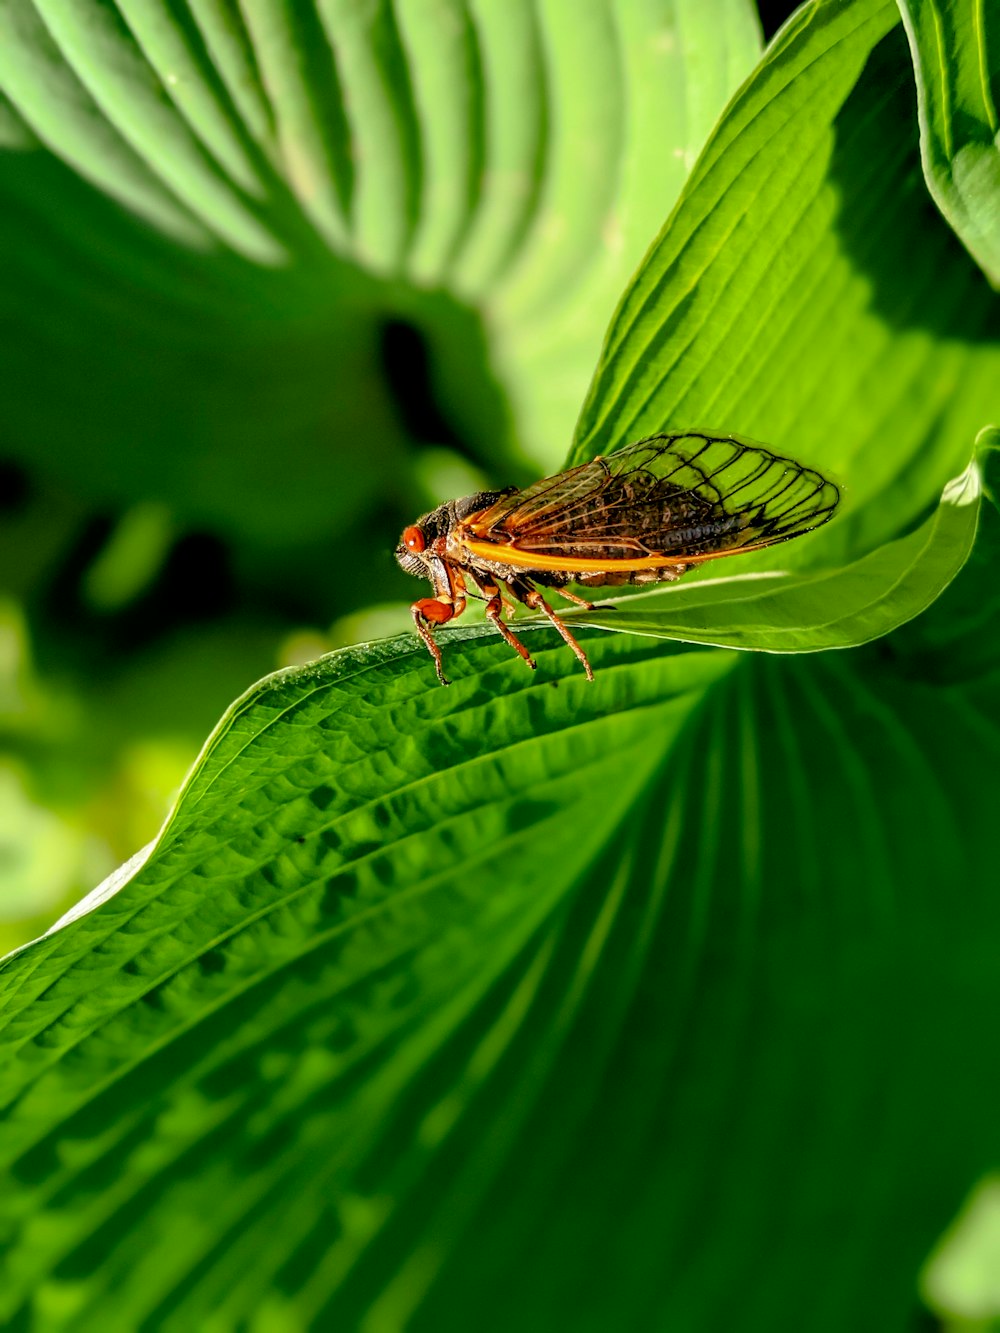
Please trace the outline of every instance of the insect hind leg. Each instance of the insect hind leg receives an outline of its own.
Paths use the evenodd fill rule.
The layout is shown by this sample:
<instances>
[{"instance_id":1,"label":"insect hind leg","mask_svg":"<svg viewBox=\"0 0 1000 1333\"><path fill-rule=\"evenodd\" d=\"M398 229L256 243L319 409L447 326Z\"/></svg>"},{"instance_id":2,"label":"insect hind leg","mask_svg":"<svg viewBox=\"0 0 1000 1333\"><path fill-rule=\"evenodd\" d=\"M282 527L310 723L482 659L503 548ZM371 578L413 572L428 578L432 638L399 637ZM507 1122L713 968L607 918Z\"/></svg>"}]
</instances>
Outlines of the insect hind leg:
<instances>
[{"instance_id":1,"label":"insect hind leg","mask_svg":"<svg viewBox=\"0 0 1000 1333\"><path fill-rule=\"evenodd\" d=\"M510 584L512 593L530 609L542 612L550 621L584 667L588 680L593 681L594 674L586 654L580 644L545 599L539 590L535 588L526 580L519 580Z\"/></svg>"}]
</instances>

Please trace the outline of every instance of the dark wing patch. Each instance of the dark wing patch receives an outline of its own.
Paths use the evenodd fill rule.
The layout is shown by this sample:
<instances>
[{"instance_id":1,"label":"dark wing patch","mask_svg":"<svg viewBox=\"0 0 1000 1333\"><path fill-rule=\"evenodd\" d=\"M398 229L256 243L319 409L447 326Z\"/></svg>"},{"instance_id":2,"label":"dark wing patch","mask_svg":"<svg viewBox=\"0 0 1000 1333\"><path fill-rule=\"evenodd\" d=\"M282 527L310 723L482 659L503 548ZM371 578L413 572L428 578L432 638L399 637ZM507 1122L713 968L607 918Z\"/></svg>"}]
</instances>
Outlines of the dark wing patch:
<instances>
[{"instance_id":1,"label":"dark wing patch","mask_svg":"<svg viewBox=\"0 0 1000 1333\"><path fill-rule=\"evenodd\" d=\"M743 439L687 432L650 437L516 492L466 520L464 527L473 538L515 550L553 556L562 555L601 562L661 556L665 558L704 557L774 544L816 528L831 517L840 499L837 487L817 472Z\"/></svg>"}]
</instances>

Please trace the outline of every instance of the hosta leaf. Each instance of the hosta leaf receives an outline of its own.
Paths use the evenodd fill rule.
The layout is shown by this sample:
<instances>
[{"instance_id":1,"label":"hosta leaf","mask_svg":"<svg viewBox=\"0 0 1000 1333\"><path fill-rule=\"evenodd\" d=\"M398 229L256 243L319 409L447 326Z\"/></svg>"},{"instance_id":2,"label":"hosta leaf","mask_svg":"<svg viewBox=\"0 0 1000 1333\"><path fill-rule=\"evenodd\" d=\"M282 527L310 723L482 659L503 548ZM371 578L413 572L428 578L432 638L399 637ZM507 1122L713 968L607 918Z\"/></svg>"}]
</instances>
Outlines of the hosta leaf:
<instances>
[{"instance_id":1,"label":"hosta leaf","mask_svg":"<svg viewBox=\"0 0 1000 1333\"><path fill-rule=\"evenodd\" d=\"M963 1325L990 1329L1000 1315L1000 1284L997 1277L1000 1252L1000 1180L993 1173L979 1181L925 1266L921 1276L921 1290L927 1305L942 1319L946 1328L950 1320L959 1329Z\"/></svg>"},{"instance_id":2,"label":"hosta leaf","mask_svg":"<svg viewBox=\"0 0 1000 1333\"><path fill-rule=\"evenodd\" d=\"M20 386L0 407L6 450L61 477L102 506L152 498L166 502L185 522L222 529L234 543L295 548L324 540L387 502L407 502L406 443L384 374L380 338L386 320L407 320L426 337L451 427L494 464L525 450L555 466L561 457L609 315L624 282L674 199L718 112L759 53L751 0L727 0L709 16L697 0L646 0L626 6L591 0L567 9L538 0L256 3L239 8L202 0L181 7L145 0L115 6L71 0L3 0L0 91L28 145L0 157L0 247L9 260L0 292L0 318L21 331L7 351L6 381Z\"/></svg>"},{"instance_id":3,"label":"hosta leaf","mask_svg":"<svg viewBox=\"0 0 1000 1333\"><path fill-rule=\"evenodd\" d=\"M1000 316L996 299L945 226L934 227L916 168L910 66L891 2L805 5L769 49L758 71L737 96L684 187L680 202L627 290L610 329L578 428L574 459L588 458L667 427L737 431L831 474L846 485L848 516L808 544L760 558L760 564L858 555L911 521L966 460L969 441L998 410Z\"/></svg>"},{"instance_id":4,"label":"hosta leaf","mask_svg":"<svg viewBox=\"0 0 1000 1333\"><path fill-rule=\"evenodd\" d=\"M512 390L522 441L536 460L549 468L562 460L609 316L627 280L668 211L725 100L749 72L760 48L757 21L752 7L733 3L709 9L697 0L680 0L665 8L656 0L585 8L546 3L536 9L541 59L541 89L551 89L539 111L546 169L524 223L517 252L508 255L490 307L496 361ZM508 52L500 94L506 102L505 117L523 117L532 109L532 94L521 95L525 49L524 42ZM484 2L476 13L494 15L486 31L495 31L505 10ZM462 256L457 275L464 288L475 276ZM505 172L500 181L508 191L513 183Z\"/></svg>"},{"instance_id":5,"label":"hosta leaf","mask_svg":"<svg viewBox=\"0 0 1000 1333\"><path fill-rule=\"evenodd\" d=\"M0 47L0 86L13 108L42 144L54 147L62 159L86 180L96 184L138 216L159 226L169 235L187 244L204 245L210 237L179 201L175 200L150 168L104 116L88 89L58 48L40 12L27 0L6 0L2 10L4 39ZM7 181L23 188L30 180L23 158L5 162ZM98 21L110 22L110 9L98 10Z\"/></svg>"},{"instance_id":6,"label":"hosta leaf","mask_svg":"<svg viewBox=\"0 0 1000 1333\"><path fill-rule=\"evenodd\" d=\"M893 635L890 648L906 661L906 669L925 680L948 684L976 680L1000 668L1000 585L996 576L1000 563L1000 431L995 428L983 433L978 453L982 468L983 503L973 552L959 576L926 614Z\"/></svg>"},{"instance_id":7,"label":"hosta leaf","mask_svg":"<svg viewBox=\"0 0 1000 1333\"><path fill-rule=\"evenodd\" d=\"M974 0L899 0L915 70L920 118L922 159L928 187L940 210L995 286L1000 286L1000 17L994 5Z\"/></svg>"},{"instance_id":8,"label":"hosta leaf","mask_svg":"<svg viewBox=\"0 0 1000 1333\"><path fill-rule=\"evenodd\" d=\"M675 649L625 635L587 635L598 678L590 685L549 631L534 677L500 645L479 638L450 646L451 691L441 690L415 642L348 651L268 680L235 705L208 745L157 845L113 883L103 903L10 959L0 973L4 1273L0 1299L10 1327L86 1330L118 1325L497 1329L722 1327L737 1290L741 1329L792 1327L807 1302L811 1329L907 1328L916 1269L968 1183L996 1154L995 1073L979 1034L1000 1017L993 953L999 921L986 839L1000 722L996 681L936 692L859 653L796 659ZM823 1284L815 1286L816 1247L826 1255Z\"/></svg>"},{"instance_id":9,"label":"hosta leaf","mask_svg":"<svg viewBox=\"0 0 1000 1333\"><path fill-rule=\"evenodd\" d=\"M729 669L725 658L695 653L628 668L649 655L649 646L604 638L597 643L602 675L595 690L579 675L560 682L564 654L544 650L541 679L510 675L508 657L482 642L454 651L457 684L447 693L407 668L413 642L339 654L321 664L276 676L235 705L206 750L157 846L104 905L11 960L1 982L5 1033L3 1161L17 1164L2 1193L9 1263L0 1298L10 1319L33 1297L86 1328L113 1287L121 1326L164 1319L225 1233L236 1226L223 1270L247 1247L257 1258L226 1302L246 1313L246 1291L281 1291L284 1263L320 1240L318 1290L397 1215L381 1185L370 1199L359 1173L375 1169L397 1133L393 1126L438 1057L453 1071L425 1109L424 1147L402 1164L401 1203L420 1157L432 1163L452 1121L500 1057L519 1002L540 980L538 950L555 948L571 885L598 859L662 753L647 746L650 727L669 746L706 683ZM297 1200L284 1238L259 1255L260 1204L274 1223ZM144 1224L122 1226L124 1213L150 1207L162 1217L164 1246L149 1247ZM616 794L596 821L590 811L592 791L611 780ZM53 1223L48 1242L19 1244L36 1230L25 1208ZM93 1246L110 1247L94 1280L84 1280ZM305 1289L290 1292L301 1314L316 1296Z\"/></svg>"},{"instance_id":10,"label":"hosta leaf","mask_svg":"<svg viewBox=\"0 0 1000 1333\"><path fill-rule=\"evenodd\" d=\"M804 652L856 646L880 637L920 614L948 587L967 561L976 534L980 495L980 470L974 461L961 476L950 482L934 515L911 533L835 570L795 574L777 571L700 580L690 585L668 586L620 601L611 609L569 613L566 618L613 629L736 648L784 652ZM990 449L992 465L998 451Z\"/></svg>"}]
</instances>

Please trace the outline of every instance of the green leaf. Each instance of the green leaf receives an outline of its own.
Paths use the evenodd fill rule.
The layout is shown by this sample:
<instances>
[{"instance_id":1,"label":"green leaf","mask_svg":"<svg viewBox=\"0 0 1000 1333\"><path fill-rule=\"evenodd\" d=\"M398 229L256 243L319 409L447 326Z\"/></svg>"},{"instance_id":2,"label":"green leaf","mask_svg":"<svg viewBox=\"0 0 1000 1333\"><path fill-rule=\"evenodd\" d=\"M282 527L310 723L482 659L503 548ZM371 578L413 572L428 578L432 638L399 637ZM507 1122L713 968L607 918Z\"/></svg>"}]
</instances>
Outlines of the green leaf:
<instances>
[{"instance_id":1,"label":"green leaf","mask_svg":"<svg viewBox=\"0 0 1000 1333\"><path fill-rule=\"evenodd\" d=\"M911 50L916 80L921 132L921 154L928 188L942 213L995 286L1000 286L1000 116L997 99L1000 92L1000 15L994 5L973 0L898 0Z\"/></svg>"},{"instance_id":2,"label":"green leaf","mask_svg":"<svg viewBox=\"0 0 1000 1333\"><path fill-rule=\"evenodd\" d=\"M554 467L561 458L614 301L677 193L725 100L752 67L761 43L751 0L727 0L709 16L697 0L644 0L624 7L590 0L566 10L537 0L260 3L238 9L200 0L181 8L150 0L91 6L72 0L3 0L0 93L28 139L24 150L0 155L0 247L9 260L0 294L0 320L22 331L9 347L0 428L13 455L59 476L100 507L161 500L183 524L209 526L246 547L305 549L384 509L414 503L408 444L384 374L380 338L386 320L408 321L424 335L450 426L498 470L527 455ZM368 523L353 541L373 555L388 540Z\"/></svg>"},{"instance_id":3,"label":"green leaf","mask_svg":"<svg viewBox=\"0 0 1000 1333\"><path fill-rule=\"evenodd\" d=\"M945 684L976 680L1000 667L1000 586L996 577L1000 562L1000 430L993 428L982 433L977 453L982 470L983 500L974 549L964 569L927 613L894 634L889 646L906 664L906 669L923 680Z\"/></svg>"},{"instance_id":4,"label":"green leaf","mask_svg":"<svg viewBox=\"0 0 1000 1333\"><path fill-rule=\"evenodd\" d=\"M297 1200L285 1237L246 1272L226 1304L244 1309L247 1291L272 1288L285 1261L339 1220L327 1262L350 1265L396 1211L357 1180L344 1194L333 1178L376 1167L428 1061L451 1044L452 1092L425 1105L422 1145L403 1173L435 1157L464 1101L474 1099L537 977L539 933L559 932L569 888L596 861L659 759L648 747L649 726L669 745L705 683L727 672L725 659L694 653L628 669L650 649L619 640L596 689L577 677L560 682L563 653L545 650L541 678L510 676L508 655L481 641L455 651L457 684L447 693L408 668L416 647L409 638L369 652L351 650L265 681L232 709L209 744L157 846L103 904L11 960L0 980L5 1029L3 1160L15 1169L2 1193L5 1228L35 1230L23 1209L51 1218L50 1240L13 1249L1 1300L8 1319L37 1297L44 1312L88 1326L112 1282L120 1326L164 1318L220 1233L235 1223L242 1234L224 1267L247 1245L258 1252L255 1198L283 1211ZM151 1207L164 1218L163 1245L117 1212ZM616 794L596 821L588 812L594 784L611 780ZM107 1243L118 1253L87 1280L88 1252ZM482 1050L463 1075L470 1040ZM301 1312L316 1293L293 1292ZM86 1180L103 1182L88 1206Z\"/></svg>"},{"instance_id":5,"label":"green leaf","mask_svg":"<svg viewBox=\"0 0 1000 1333\"><path fill-rule=\"evenodd\" d=\"M940 596L964 566L975 540L980 504L980 475L976 461L946 487L935 513L913 532L868 554L854 563L831 570L797 574L775 571L703 580L687 585L667 586L618 601L612 609L569 613L565 619L622 631L728 647L779 652L806 652L857 646L881 637L920 614Z\"/></svg>"},{"instance_id":6,"label":"green leaf","mask_svg":"<svg viewBox=\"0 0 1000 1333\"><path fill-rule=\"evenodd\" d=\"M561 463L610 316L624 286L671 206L727 98L750 72L761 48L755 6L731 1L709 9L699 0L639 0L631 4L497 6L486 0L475 8L488 35L505 28L504 59L492 91L503 107L487 104L487 123L521 122L532 111L533 93L525 91L525 54L537 42L542 103L536 114L544 170L520 228L518 251L507 251L493 281L495 301L483 287L476 231L458 262L456 280L476 299L486 295L496 365L511 390L519 425L518 445L548 469ZM534 43L511 31L509 10L532 10ZM492 189L517 190L518 176L504 171ZM485 217L493 198L488 192L482 205Z\"/></svg>"},{"instance_id":7,"label":"green leaf","mask_svg":"<svg viewBox=\"0 0 1000 1333\"><path fill-rule=\"evenodd\" d=\"M985 839L1000 729L997 686L938 694L857 653L796 659L676 649L623 635L588 636L598 678L590 685L549 633L536 676L485 639L451 645L452 689L442 691L415 643L349 651L266 680L233 708L212 739L157 844L107 887L102 902L9 960L0 972L4 1188L0 1195L7 1265L0 1308L13 1327L101 1329L112 1307L120 1327L274 1326L483 1330L717 1325L720 1265L739 1283L741 1329L793 1327L808 1289L811 1329L903 1328L917 1266L953 1205L956 1184L996 1154L995 1071L979 1035L1000 1018L992 950L1000 928ZM817 1237L854 1237L814 1289ZM753 1282L778 1249L777 1282ZM878 1245L879 1280L872 1283L863 1260Z\"/></svg>"},{"instance_id":8,"label":"green leaf","mask_svg":"<svg viewBox=\"0 0 1000 1333\"><path fill-rule=\"evenodd\" d=\"M1000 1181L992 1175L980 1181L930 1258L921 1275L921 1287L925 1302L945 1322L952 1316L957 1331L989 1333L1000 1317Z\"/></svg>"},{"instance_id":9,"label":"green leaf","mask_svg":"<svg viewBox=\"0 0 1000 1333\"><path fill-rule=\"evenodd\" d=\"M845 488L844 515L808 543L753 558L761 568L809 559L817 566L857 557L906 528L968 459L968 443L998 411L1000 321L996 299L943 223L935 226L914 164L911 70L894 8L879 0L804 5L769 48L758 70L737 94L682 191L679 202L628 288L612 322L577 429L574 462L668 428L742 433L835 477Z\"/></svg>"}]
</instances>

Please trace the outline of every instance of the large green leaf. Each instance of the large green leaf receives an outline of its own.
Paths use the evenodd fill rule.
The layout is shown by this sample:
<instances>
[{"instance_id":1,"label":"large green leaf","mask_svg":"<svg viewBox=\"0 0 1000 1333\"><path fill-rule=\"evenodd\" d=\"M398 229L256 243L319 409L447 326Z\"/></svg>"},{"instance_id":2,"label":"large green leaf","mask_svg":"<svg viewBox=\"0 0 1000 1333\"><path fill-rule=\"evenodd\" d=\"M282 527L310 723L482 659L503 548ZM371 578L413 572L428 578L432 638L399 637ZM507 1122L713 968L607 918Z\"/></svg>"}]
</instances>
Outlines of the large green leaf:
<instances>
[{"instance_id":1,"label":"large green leaf","mask_svg":"<svg viewBox=\"0 0 1000 1333\"><path fill-rule=\"evenodd\" d=\"M236 541L289 545L317 541L384 503L387 480L399 504L411 488L400 424L384 378L379 341L386 319L409 320L426 335L453 427L495 464L517 446L554 465L561 458L614 301L676 194L727 96L752 67L760 42L750 0L728 0L710 16L696 0L644 0L624 7L598 0L568 7L530 0L498 4L443 0L254 4L241 10L198 1L180 9L149 0L114 5L66 0L3 0L0 91L36 139L0 156L0 247L7 258L0 317L20 327L9 347L0 422L9 451L59 474L101 503L160 497L187 520L223 529Z\"/></svg>"},{"instance_id":2,"label":"large green leaf","mask_svg":"<svg viewBox=\"0 0 1000 1333\"><path fill-rule=\"evenodd\" d=\"M1000 31L1000 16L995 5L978 0L898 0L910 45L916 75L923 165L928 186L941 211L995 286L1000 286Z\"/></svg>"},{"instance_id":3,"label":"large green leaf","mask_svg":"<svg viewBox=\"0 0 1000 1333\"><path fill-rule=\"evenodd\" d=\"M726 660L701 654L664 659L638 674L626 665L644 652L615 638L598 653L607 665L596 691L580 678L558 684L563 654L542 653L544 679L510 682L508 657L481 641L469 647L464 678L446 693L409 669L413 642L354 652L268 680L233 708L208 747L154 853L104 906L13 959L3 977L5 1020L23 1019L3 1073L5 1162L19 1162L3 1193L8 1228L69 1204L49 1243L10 1247L2 1300L11 1319L31 1292L81 1326L108 1318L101 1291L110 1282L121 1328L165 1318L195 1271L232 1225L234 1246L223 1265L260 1243L254 1218L269 1229L292 1207L284 1240L253 1262L227 1301L247 1315L247 1291L283 1287L278 1269L315 1236L331 1274L395 1216L358 1181L342 1194L339 1173L370 1169L400 1131L393 1126L444 1039L452 1072L420 1117L459 1079L423 1132L428 1142L401 1169L416 1170L490 1067L459 1075L472 1047L515 1016L504 988L530 986L538 934L559 927L569 885L588 870L623 819L660 752L647 747L651 724L664 740L682 725L698 688L727 670ZM84 1279L89 1248L123 1242L122 1262L107 1255L96 1282ZM82 1117L68 1157L49 1135L67 1115ZM138 1215L164 1206L163 1247L153 1246ZM599 822L588 813L594 789L610 780L617 795ZM93 1068L73 1089L62 1080L70 1049ZM103 1181L83 1210L85 1178ZM90 973L83 994L65 967ZM133 1244L147 1253L128 1279ZM288 1293L305 1310L313 1297L304 1290ZM56 1059L29 1055L39 1039ZM140 1224L122 1230L119 1205Z\"/></svg>"},{"instance_id":4,"label":"large green leaf","mask_svg":"<svg viewBox=\"0 0 1000 1333\"><path fill-rule=\"evenodd\" d=\"M997 677L954 691L932 690L892 663L854 654L793 660L692 650L667 653L647 639L590 634L597 681L585 682L561 645L542 648L534 677L485 639L451 645L452 690L440 690L416 643L349 651L265 681L232 709L212 739L157 844L109 888L102 903L8 961L0 976L3 1021L4 1315L15 1328L251 1326L465 1329L725 1326L733 1298L744 1330L794 1326L807 1306L810 1329L906 1328L915 1269L966 1183L998 1150L992 1096L1000 1083L979 1036L1000 1017L992 947L1000 927L987 838L999 726Z\"/></svg>"},{"instance_id":5,"label":"large green leaf","mask_svg":"<svg viewBox=\"0 0 1000 1333\"><path fill-rule=\"evenodd\" d=\"M909 659L910 668L926 680L949 684L977 680L1000 667L1000 582L997 578L1000 554L1000 429L994 428L983 433L978 454L982 464L983 509L972 554L960 577L956 578L925 615L895 633L891 641L893 651Z\"/></svg>"},{"instance_id":6,"label":"large green leaf","mask_svg":"<svg viewBox=\"0 0 1000 1333\"><path fill-rule=\"evenodd\" d=\"M911 70L893 6L876 0L805 5L770 47L757 74L741 89L694 170L670 219L631 283L614 318L577 432L576 460L669 427L738 431L830 472L845 485L849 521L831 525L807 546L814 563L861 552L899 531L966 462L970 439L1000 410L997 300L944 226L932 226L923 184L914 171ZM782 565L803 558L803 545L769 558Z\"/></svg>"}]
</instances>

